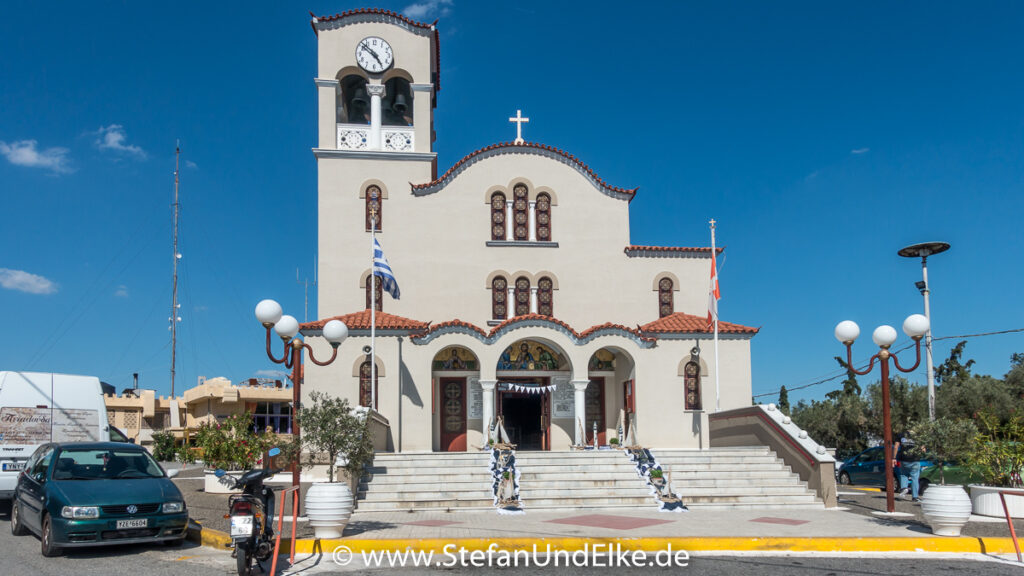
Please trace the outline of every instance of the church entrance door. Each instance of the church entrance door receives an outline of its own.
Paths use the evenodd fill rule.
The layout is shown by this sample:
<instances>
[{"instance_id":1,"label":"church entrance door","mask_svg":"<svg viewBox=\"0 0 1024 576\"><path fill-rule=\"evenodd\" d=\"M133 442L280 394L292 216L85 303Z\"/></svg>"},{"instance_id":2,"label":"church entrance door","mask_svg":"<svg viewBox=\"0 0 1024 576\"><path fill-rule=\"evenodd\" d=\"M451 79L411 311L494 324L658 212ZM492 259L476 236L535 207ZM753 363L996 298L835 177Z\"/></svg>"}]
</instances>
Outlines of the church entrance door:
<instances>
[{"instance_id":1,"label":"church entrance door","mask_svg":"<svg viewBox=\"0 0 1024 576\"><path fill-rule=\"evenodd\" d=\"M600 377L590 376L590 383L587 387L585 394L585 432L591 443L593 443L593 427L595 422L597 429L597 441L599 445L606 445L605 400L604 395L605 377Z\"/></svg>"},{"instance_id":2,"label":"church entrance door","mask_svg":"<svg viewBox=\"0 0 1024 576\"><path fill-rule=\"evenodd\" d=\"M457 452L464 452L467 448L466 419L466 378L440 378L442 412L441 417L441 439L440 446L442 451Z\"/></svg>"},{"instance_id":3,"label":"church entrance door","mask_svg":"<svg viewBox=\"0 0 1024 576\"><path fill-rule=\"evenodd\" d=\"M503 418L505 428L511 442L516 445L518 450L549 450L550 397L548 393L535 394L510 390L506 386L504 390L499 390L498 412ZM528 386L533 385L541 386L547 384L547 378L532 378L530 379L516 380Z\"/></svg>"}]
</instances>

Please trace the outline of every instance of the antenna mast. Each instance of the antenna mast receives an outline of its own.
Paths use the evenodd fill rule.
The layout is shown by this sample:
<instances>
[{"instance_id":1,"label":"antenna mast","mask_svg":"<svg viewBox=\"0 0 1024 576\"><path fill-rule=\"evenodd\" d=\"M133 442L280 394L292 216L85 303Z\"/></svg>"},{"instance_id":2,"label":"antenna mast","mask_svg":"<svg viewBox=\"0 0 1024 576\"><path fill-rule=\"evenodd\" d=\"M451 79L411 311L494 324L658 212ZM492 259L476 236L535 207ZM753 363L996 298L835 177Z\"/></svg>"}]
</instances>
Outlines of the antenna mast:
<instances>
[{"instance_id":1,"label":"antenna mast","mask_svg":"<svg viewBox=\"0 0 1024 576\"><path fill-rule=\"evenodd\" d=\"M180 257L178 250L178 227L180 207L179 200L179 174L180 142L176 141L174 182L173 225L173 282L171 315L169 319L172 339L171 344L171 368L170 373L171 397L174 398L176 367L176 326L179 320L178 313L178 261Z\"/></svg>"},{"instance_id":2,"label":"antenna mast","mask_svg":"<svg viewBox=\"0 0 1024 576\"><path fill-rule=\"evenodd\" d=\"M304 322L308 322L308 304L309 300L308 295L308 290L311 285L314 289L317 285L316 269L317 267L316 257L314 255L314 278L311 283L307 276L305 280L300 280L299 269L296 269L296 279L297 283L304 286L304 297L305 301L304 312Z\"/></svg>"}]
</instances>

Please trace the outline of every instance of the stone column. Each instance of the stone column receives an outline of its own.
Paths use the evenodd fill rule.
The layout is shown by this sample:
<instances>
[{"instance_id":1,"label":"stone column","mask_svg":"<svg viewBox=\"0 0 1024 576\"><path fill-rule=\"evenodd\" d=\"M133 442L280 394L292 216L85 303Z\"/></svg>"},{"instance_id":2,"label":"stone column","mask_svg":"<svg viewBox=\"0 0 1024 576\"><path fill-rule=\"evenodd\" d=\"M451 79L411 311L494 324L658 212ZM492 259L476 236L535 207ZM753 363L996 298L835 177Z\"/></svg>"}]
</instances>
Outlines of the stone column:
<instances>
[{"instance_id":1,"label":"stone column","mask_svg":"<svg viewBox=\"0 0 1024 576\"><path fill-rule=\"evenodd\" d=\"M480 380L482 392L482 410L484 445L489 437L489 427L494 416L494 405L496 380Z\"/></svg>"},{"instance_id":2,"label":"stone column","mask_svg":"<svg viewBox=\"0 0 1024 576\"><path fill-rule=\"evenodd\" d=\"M380 150L382 141L382 117L381 104L382 98L385 94L385 86L381 84L367 84L366 89L371 98L371 123L369 143L370 150Z\"/></svg>"},{"instance_id":3,"label":"stone column","mask_svg":"<svg viewBox=\"0 0 1024 576\"><path fill-rule=\"evenodd\" d=\"M528 221L529 231L529 235L528 237L530 241L537 241L536 232L536 201L529 201L529 217Z\"/></svg>"},{"instance_id":4,"label":"stone column","mask_svg":"<svg viewBox=\"0 0 1024 576\"><path fill-rule=\"evenodd\" d=\"M585 444L585 432L581 432L580 428L581 422L585 430L586 420L585 393L590 380L574 380L570 382L574 388L575 420L573 424L574 434L574 444L578 446Z\"/></svg>"},{"instance_id":5,"label":"stone column","mask_svg":"<svg viewBox=\"0 0 1024 576\"><path fill-rule=\"evenodd\" d=\"M508 285L508 293L506 311L506 319L510 319L515 317L516 315L515 290L513 285L514 279L513 282Z\"/></svg>"},{"instance_id":6,"label":"stone column","mask_svg":"<svg viewBox=\"0 0 1024 576\"><path fill-rule=\"evenodd\" d=\"M533 286L530 290L531 297L530 298L530 311L533 315L538 313L538 286Z\"/></svg>"},{"instance_id":7,"label":"stone column","mask_svg":"<svg viewBox=\"0 0 1024 576\"><path fill-rule=\"evenodd\" d=\"M510 241L514 240L513 204L513 200L506 200L506 240Z\"/></svg>"}]
</instances>

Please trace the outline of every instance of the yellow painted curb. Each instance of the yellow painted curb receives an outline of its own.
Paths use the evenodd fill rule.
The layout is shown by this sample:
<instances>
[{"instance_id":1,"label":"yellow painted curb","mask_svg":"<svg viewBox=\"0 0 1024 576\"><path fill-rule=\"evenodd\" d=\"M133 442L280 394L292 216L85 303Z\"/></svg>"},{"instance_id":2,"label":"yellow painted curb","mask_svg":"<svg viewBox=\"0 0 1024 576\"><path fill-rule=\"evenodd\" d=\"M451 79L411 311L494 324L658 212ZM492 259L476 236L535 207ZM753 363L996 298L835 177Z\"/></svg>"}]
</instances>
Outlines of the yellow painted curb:
<instances>
[{"instance_id":1,"label":"yellow painted curb","mask_svg":"<svg viewBox=\"0 0 1024 576\"><path fill-rule=\"evenodd\" d=\"M1011 538L933 537L828 537L824 538L804 537L747 537L688 537L684 538L533 538L465 539L356 539L324 540L302 539L297 541L296 552L305 554L318 553L331 554L338 546L345 546L352 552L389 551L411 550L442 554L449 552L487 550L494 544L501 550L533 550L535 546L541 552L560 550L574 551L588 549L593 550L596 543L605 551L610 546L623 550L655 551L669 549L696 552L736 551L851 552L922 552L1003 554L1016 553ZM285 553L290 545L282 539L281 550Z\"/></svg>"},{"instance_id":2,"label":"yellow painted curb","mask_svg":"<svg viewBox=\"0 0 1024 576\"><path fill-rule=\"evenodd\" d=\"M231 537L226 533L203 526L197 522L191 521L189 525L188 534L187 538L191 541L204 546L222 549L228 549L232 541Z\"/></svg>"}]
</instances>

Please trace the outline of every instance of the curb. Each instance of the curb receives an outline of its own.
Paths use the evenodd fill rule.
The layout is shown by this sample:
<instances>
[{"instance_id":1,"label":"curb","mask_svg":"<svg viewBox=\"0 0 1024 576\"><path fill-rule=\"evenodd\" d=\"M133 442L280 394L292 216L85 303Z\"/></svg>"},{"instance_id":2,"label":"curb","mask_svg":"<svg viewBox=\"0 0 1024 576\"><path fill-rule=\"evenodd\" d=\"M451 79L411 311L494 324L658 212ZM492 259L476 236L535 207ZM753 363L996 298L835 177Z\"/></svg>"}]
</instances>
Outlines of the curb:
<instances>
[{"instance_id":1,"label":"curb","mask_svg":"<svg viewBox=\"0 0 1024 576\"><path fill-rule=\"evenodd\" d=\"M296 553L308 554L321 553L332 553L342 546L350 552L401 551L405 550L438 554L455 553L459 551L518 550L549 552L557 550L573 551L637 551L654 552L667 549L697 552L835 552L843 553L884 552L1015 554L1013 539L1001 537L738 537L622 538L568 538L510 538L488 539L483 538L423 539L333 539L329 540L299 539L296 543ZM190 523L188 539L204 546L227 550L231 540L228 534ZM282 539L280 550L283 555L290 549L290 540Z\"/></svg>"}]
</instances>

